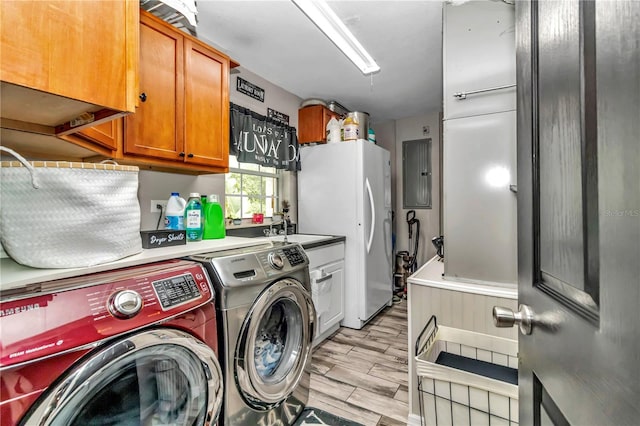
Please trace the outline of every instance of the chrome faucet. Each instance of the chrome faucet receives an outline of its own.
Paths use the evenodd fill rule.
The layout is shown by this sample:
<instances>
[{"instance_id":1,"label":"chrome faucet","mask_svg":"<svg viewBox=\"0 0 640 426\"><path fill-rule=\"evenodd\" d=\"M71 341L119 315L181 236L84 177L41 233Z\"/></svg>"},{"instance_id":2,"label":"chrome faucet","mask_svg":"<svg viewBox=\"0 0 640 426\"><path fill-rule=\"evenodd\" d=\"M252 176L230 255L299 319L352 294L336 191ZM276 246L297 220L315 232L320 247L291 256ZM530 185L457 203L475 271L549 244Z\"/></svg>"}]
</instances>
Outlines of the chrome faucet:
<instances>
[{"instance_id":1,"label":"chrome faucet","mask_svg":"<svg viewBox=\"0 0 640 426\"><path fill-rule=\"evenodd\" d=\"M269 233L270 235L277 235L277 232L274 234L273 230L273 226L276 225L283 224L284 226L284 240L283 240L286 244L288 241L287 236L287 232L288 224L287 219L283 218L281 221L273 223L273 221L270 225Z\"/></svg>"}]
</instances>

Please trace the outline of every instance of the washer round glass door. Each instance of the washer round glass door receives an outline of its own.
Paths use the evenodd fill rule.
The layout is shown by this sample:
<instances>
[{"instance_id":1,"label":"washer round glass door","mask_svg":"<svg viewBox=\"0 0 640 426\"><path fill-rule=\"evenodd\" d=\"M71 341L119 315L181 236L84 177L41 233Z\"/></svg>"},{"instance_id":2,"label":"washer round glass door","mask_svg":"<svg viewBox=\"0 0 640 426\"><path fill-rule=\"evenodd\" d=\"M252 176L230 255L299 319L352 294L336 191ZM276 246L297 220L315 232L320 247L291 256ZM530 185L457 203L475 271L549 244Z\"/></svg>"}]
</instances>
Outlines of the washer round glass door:
<instances>
[{"instance_id":1,"label":"washer round glass door","mask_svg":"<svg viewBox=\"0 0 640 426\"><path fill-rule=\"evenodd\" d=\"M105 346L75 367L41 397L22 420L20 424L96 426L163 425L202 425L215 423L220 411L223 395L222 374L215 354L212 349L189 334L174 329L157 329L139 333Z\"/></svg>"},{"instance_id":2,"label":"washer round glass door","mask_svg":"<svg viewBox=\"0 0 640 426\"><path fill-rule=\"evenodd\" d=\"M254 303L244 321L240 331L235 354L235 376L241 395L252 408L259 410L268 410L282 403L296 388L308 362L315 329L315 310L309 292L296 279L288 278L276 282L265 289Z\"/></svg>"}]
</instances>

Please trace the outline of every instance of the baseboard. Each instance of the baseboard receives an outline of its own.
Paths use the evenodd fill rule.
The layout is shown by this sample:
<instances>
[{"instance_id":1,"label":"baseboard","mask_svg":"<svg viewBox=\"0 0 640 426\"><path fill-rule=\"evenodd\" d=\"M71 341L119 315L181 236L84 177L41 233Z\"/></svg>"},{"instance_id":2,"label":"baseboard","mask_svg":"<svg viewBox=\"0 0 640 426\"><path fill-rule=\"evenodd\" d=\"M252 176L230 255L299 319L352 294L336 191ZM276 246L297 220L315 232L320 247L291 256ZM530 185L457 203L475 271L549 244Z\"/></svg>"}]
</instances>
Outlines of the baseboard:
<instances>
[{"instance_id":1,"label":"baseboard","mask_svg":"<svg viewBox=\"0 0 640 426\"><path fill-rule=\"evenodd\" d=\"M419 415L415 414L409 414L407 422L407 426L421 426L421 418Z\"/></svg>"},{"instance_id":2,"label":"baseboard","mask_svg":"<svg viewBox=\"0 0 640 426\"><path fill-rule=\"evenodd\" d=\"M315 337L314 341L313 342L312 347L314 347L321 343L334 333L339 330L340 326L340 322L337 322L330 328L326 330L321 334Z\"/></svg>"}]
</instances>

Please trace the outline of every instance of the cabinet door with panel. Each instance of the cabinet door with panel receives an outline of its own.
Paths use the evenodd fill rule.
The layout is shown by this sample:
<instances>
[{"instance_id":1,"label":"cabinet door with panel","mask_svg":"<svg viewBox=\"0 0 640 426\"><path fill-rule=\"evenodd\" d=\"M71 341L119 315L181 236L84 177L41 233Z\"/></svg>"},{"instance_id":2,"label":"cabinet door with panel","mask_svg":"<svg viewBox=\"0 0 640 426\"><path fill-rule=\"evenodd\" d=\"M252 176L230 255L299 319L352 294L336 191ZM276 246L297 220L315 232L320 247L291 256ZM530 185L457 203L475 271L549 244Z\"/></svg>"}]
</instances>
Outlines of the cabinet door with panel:
<instances>
[{"instance_id":1,"label":"cabinet door with panel","mask_svg":"<svg viewBox=\"0 0 640 426\"><path fill-rule=\"evenodd\" d=\"M212 166L227 167L228 163L229 117L229 99L228 88L229 60L201 43L187 39L184 46L185 62L185 108L184 149L187 163L194 163Z\"/></svg>"},{"instance_id":2,"label":"cabinet door with panel","mask_svg":"<svg viewBox=\"0 0 640 426\"><path fill-rule=\"evenodd\" d=\"M320 337L333 327L337 325L344 317L343 299L344 287L344 260L322 267L321 276L315 280L315 286L313 295L320 301L319 306L322 308L317 312L318 316L318 336Z\"/></svg>"},{"instance_id":3,"label":"cabinet door with panel","mask_svg":"<svg viewBox=\"0 0 640 426\"><path fill-rule=\"evenodd\" d=\"M333 244L305 250L309 259L309 267L311 282L312 298L316 308L317 330L314 339L314 345L319 344L339 328L341 322L344 318L344 274L345 242Z\"/></svg>"},{"instance_id":4,"label":"cabinet door with panel","mask_svg":"<svg viewBox=\"0 0 640 426\"><path fill-rule=\"evenodd\" d=\"M60 139L67 141L90 150L97 154L109 157L117 157L116 153L122 142L123 118L118 119L102 123L92 127L84 129L73 134L61 136Z\"/></svg>"},{"instance_id":5,"label":"cabinet door with panel","mask_svg":"<svg viewBox=\"0 0 640 426\"><path fill-rule=\"evenodd\" d=\"M122 119L118 119L107 122L82 130L77 134L103 147L113 151L117 151L118 144L121 140L122 124Z\"/></svg>"},{"instance_id":6,"label":"cabinet door with panel","mask_svg":"<svg viewBox=\"0 0 640 426\"><path fill-rule=\"evenodd\" d=\"M331 118L334 117L338 118L338 115L334 112L322 105L313 105L299 109L298 123L299 131L298 138L300 143L310 143L315 142L322 143L326 143L326 127Z\"/></svg>"},{"instance_id":7,"label":"cabinet door with panel","mask_svg":"<svg viewBox=\"0 0 640 426\"><path fill-rule=\"evenodd\" d=\"M229 117L228 79L230 62L229 58L203 43L148 13L141 10L140 38L141 42L140 73L140 105L135 115L127 117L125 124L125 138L123 154L127 161L137 160L166 167L176 166L197 171L225 171L228 165Z\"/></svg>"},{"instance_id":8,"label":"cabinet door with panel","mask_svg":"<svg viewBox=\"0 0 640 426\"><path fill-rule=\"evenodd\" d=\"M135 111L136 102L135 95L137 80L138 48L138 11L139 3L135 0L115 1L0 1L0 32L2 49L0 77L2 81L3 99L2 112L3 118L49 126L61 125L87 111L95 112L103 108L110 111L99 116L104 117ZM29 109L23 107L31 102Z\"/></svg>"},{"instance_id":9,"label":"cabinet door with panel","mask_svg":"<svg viewBox=\"0 0 640 426\"><path fill-rule=\"evenodd\" d=\"M135 114L128 116L125 121L125 131L124 154L133 154L156 158L183 161L183 123L184 97L183 84L184 74L183 53L184 39L180 32L148 14L141 12L140 29L140 51L139 106Z\"/></svg>"}]
</instances>

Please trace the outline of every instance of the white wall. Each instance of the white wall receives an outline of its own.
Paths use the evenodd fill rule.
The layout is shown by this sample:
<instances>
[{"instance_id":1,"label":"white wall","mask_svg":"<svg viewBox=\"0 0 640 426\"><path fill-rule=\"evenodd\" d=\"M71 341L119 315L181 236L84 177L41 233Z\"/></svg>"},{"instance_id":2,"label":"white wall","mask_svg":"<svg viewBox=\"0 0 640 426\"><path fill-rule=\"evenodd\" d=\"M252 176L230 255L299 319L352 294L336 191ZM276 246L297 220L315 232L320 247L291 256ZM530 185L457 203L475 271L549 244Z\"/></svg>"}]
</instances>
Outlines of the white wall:
<instances>
[{"instance_id":1,"label":"white wall","mask_svg":"<svg viewBox=\"0 0 640 426\"><path fill-rule=\"evenodd\" d=\"M395 213L394 228L396 235L396 251L405 250L412 252L413 248L409 248L408 225L406 221L406 214L409 209L403 209L402 195L403 191L402 172L402 142L430 138L432 142L432 209L415 209L416 217L420 222L420 235L417 262L417 267L421 266L437 253L431 242L432 238L440 235L440 181L441 177L440 166L440 129L441 123L439 110L427 114L401 119L395 121L395 141L392 156L395 160L392 169L392 177L395 181L395 192L394 209ZM423 134L423 126L429 126L429 134Z\"/></svg>"},{"instance_id":2,"label":"white wall","mask_svg":"<svg viewBox=\"0 0 640 426\"><path fill-rule=\"evenodd\" d=\"M167 200L172 192L179 192L181 197L188 200L189 192L196 192L207 195L214 194L218 194L221 200L221 205L225 206L223 202L224 196L224 174L218 174L202 175L198 176L141 170L139 173L139 183L138 198L140 202L141 212L141 230L148 230L155 229L158 223L159 213L150 213L151 200ZM159 229L163 227L161 218Z\"/></svg>"},{"instance_id":3,"label":"white wall","mask_svg":"<svg viewBox=\"0 0 640 426\"><path fill-rule=\"evenodd\" d=\"M140 171L139 178L140 184L138 194L141 207L141 230L155 229L159 214L150 212L150 200L165 200L169 198L171 192L179 192L183 198L187 199L190 192L198 192L202 194L219 194L222 206L224 206L224 174L211 174L198 176L150 171ZM230 75L230 102L250 109L262 115L267 115L267 108L271 108L289 116L289 125L297 128L298 122L298 109L302 99L294 95L239 66L240 73ZM282 199L288 199L293 206L290 215L295 222L297 216L297 188L295 174L291 172L284 172L281 188L280 188ZM261 102L236 91L236 80L238 76L264 89L265 93L265 101Z\"/></svg>"}]
</instances>

